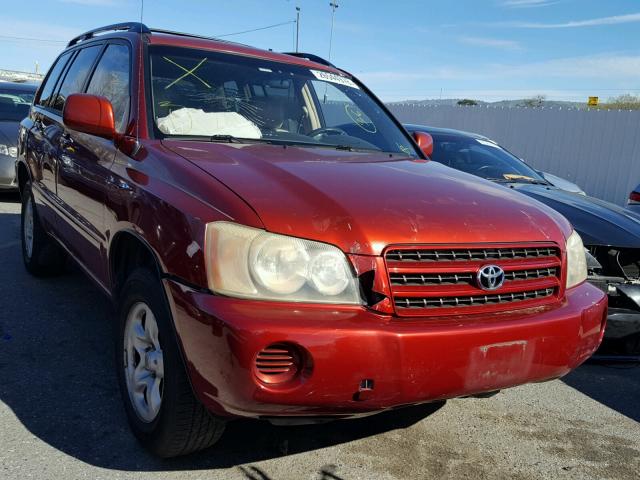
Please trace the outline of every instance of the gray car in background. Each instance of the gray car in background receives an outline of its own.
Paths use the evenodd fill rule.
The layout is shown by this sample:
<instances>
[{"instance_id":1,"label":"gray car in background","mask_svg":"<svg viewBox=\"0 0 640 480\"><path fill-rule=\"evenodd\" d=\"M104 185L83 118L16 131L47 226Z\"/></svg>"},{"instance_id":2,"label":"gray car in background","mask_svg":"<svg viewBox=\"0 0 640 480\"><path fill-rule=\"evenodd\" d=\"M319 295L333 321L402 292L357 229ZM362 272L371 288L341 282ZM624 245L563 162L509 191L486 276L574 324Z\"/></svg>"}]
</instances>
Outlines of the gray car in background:
<instances>
[{"instance_id":1,"label":"gray car in background","mask_svg":"<svg viewBox=\"0 0 640 480\"><path fill-rule=\"evenodd\" d=\"M38 86L37 84L6 82L0 82L0 190L18 190L15 181L15 162L17 155L17 143L18 127L21 120L27 116Z\"/></svg>"}]
</instances>

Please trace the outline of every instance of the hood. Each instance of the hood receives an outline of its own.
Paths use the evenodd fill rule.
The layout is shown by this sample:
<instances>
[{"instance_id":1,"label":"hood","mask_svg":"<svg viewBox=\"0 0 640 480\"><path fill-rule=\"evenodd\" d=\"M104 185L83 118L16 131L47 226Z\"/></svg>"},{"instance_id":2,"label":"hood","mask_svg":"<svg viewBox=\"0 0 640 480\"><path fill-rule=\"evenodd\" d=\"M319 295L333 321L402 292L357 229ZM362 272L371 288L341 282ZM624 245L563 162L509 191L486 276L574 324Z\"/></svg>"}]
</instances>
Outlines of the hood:
<instances>
[{"instance_id":1,"label":"hood","mask_svg":"<svg viewBox=\"0 0 640 480\"><path fill-rule=\"evenodd\" d=\"M0 143L4 144L8 146L16 146L19 129L19 122L11 121L0 121Z\"/></svg>"},{"instance_id":2,"label":"hood","mask_svg":"<svg viewBox=\"0 0 640 480\"><path fill-rule=\"evenodd\" d=\"M423 160L395 159L386 154L346 152L332 149L289 147L258 144L224 144L163 140L163 145L192 162L234 191L255 210L268 231L321 241L339 246L344 252L379 255L387 245L424 243L447 244L553 241L563 246L565 236L570 232L570 225L556 212L513 191L433 162Z\"/></svg>"},{"instance_id":3,"label":"hood","mask_svg":"<svg viewBox=\"0 0 640 480\"><path fill-rule=\"evenodd\" d=\"M531 197L547 205L560 213L568 219L582 238L585 245L592 245L611 246L627 248L640 248L640 215L611 203L591 197L569 192L553 187L539 185L519 184L512 184L514 189Z\"/></svg>"}]
</instances>

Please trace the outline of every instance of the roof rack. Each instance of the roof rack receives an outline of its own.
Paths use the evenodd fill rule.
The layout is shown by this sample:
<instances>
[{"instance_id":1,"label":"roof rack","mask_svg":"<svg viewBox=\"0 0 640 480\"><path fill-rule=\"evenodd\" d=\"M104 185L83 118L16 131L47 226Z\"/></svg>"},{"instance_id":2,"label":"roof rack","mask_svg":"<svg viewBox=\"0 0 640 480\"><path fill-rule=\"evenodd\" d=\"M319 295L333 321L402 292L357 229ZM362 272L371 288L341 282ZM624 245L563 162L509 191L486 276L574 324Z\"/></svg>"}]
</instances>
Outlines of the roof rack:
<instances>
[{"instance_id":1,"label":"roof rack","mask_svg":"<svg viewBox=\"0 0 640 480\"><path fill-rule=\"evenodd\" d=\"M228 43L237 43L215 37L201 35L188 33L169 30L163 29L151 28L149 33L158 33L165 34L195 38L207 40L211 40L219 42Z\"/></svg>"},{"instance_id":2,"label":"roof rack","mask_svg":"<svg viewBox=\"0 0 640 480\"><path fill-rule=\"evenodd\" d=\"M87 40L94 37L96 34L111 31L127 31L143 33L151 33L150 29L142 23L138 22L127 22L125 23L113 24L88 31L74 38L68 43L67 47L73 46L81 41Z\"/></svg>"},{"instance_id":3,"label":"roof rack","mask_svg":"<svg viewBox=\"0 0 640 480\"><path fill-rule=\"evenodd\" d=\"M309 53L299 52L282 52L283 54L301 58L330 67L337 68L334 64L317 55Z\"/></svg>"},{"instance_id":4,"label":"roof rack","mask_svg":"<svg viewBox=\"0 0 640 480\"><path fill-rule=\"evenodd\" d=\"M118 31L124 31L142 33L146 34L157 33L174 35L207 40L212 40L220 42L233 43L223 39L200 35L148 27L144 24L139 22L125 22L97 28L84 33L74 38L68 43L67 47L70 47L80 42L93 38L96 34L100 33ZM319 56L314 54L301 52L283 52L283 54L305 59L317 63L334 68L338 68L335 65Z\"/></svg>"}]
</instances>

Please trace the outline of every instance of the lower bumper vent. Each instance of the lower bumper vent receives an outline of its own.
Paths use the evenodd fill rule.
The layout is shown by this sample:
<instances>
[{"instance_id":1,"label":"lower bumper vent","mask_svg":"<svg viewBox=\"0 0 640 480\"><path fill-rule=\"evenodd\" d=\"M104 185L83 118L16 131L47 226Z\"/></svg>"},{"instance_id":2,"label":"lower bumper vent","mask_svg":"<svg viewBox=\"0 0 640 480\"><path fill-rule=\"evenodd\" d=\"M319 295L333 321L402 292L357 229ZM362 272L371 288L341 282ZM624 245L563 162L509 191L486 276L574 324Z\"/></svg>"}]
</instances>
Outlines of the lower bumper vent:
<instances>
[{"instance_id":1,"label":"lower bumper vent","mask_svg":"<svg viewBox=\"0 0 640 480\"><path fill-rule=\"evenodd\" d=\"M262 381L269 384L282 383L290 380L295 377L299 370L300 366L300 356L292 345L284 344L274 344L265 348L259 352L256 358L255 363L256 376Z\"/></svg>"}]
</instances>

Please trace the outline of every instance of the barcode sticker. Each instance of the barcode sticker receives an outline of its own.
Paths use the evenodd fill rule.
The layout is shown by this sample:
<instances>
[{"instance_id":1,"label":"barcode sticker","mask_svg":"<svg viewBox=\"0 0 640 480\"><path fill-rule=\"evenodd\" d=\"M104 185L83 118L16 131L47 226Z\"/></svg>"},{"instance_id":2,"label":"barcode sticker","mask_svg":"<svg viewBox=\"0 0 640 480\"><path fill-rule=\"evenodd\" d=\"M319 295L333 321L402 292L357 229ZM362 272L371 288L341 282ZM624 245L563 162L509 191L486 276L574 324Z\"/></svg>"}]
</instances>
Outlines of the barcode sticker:
<instances>
[{"instance_id":1,"label":"barcode sticker","mask_svg":"<svg viewBox=\"0 0 640 480\"><path fill-rule=\"evenodd\" d=\"M345 77L326 71L310 70L313 75L320 80L326 81L332 83L340 84L352 88L359 89L358 85L349 78Z\"/></svg>"}]
</instances>

